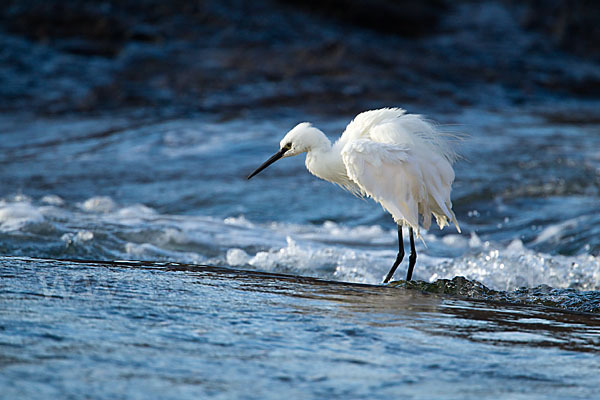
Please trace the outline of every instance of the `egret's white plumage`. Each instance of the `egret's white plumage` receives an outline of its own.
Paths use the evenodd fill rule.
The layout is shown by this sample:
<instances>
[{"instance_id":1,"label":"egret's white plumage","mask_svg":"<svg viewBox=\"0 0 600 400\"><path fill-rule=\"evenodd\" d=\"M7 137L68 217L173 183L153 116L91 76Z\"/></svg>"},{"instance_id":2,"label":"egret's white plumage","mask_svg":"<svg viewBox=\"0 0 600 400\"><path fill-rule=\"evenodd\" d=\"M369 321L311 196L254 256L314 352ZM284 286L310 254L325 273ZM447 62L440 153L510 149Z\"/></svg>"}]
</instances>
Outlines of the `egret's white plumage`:
<instances>
[{"instance_id":1,"label":"egret's white plumage","mask_svg":"<svg viewBox=\"0 0 600 400\"><path fill-rule=\"evenodd\" d=\"M320 178L339 185L355 194L371 197L392 215L396 223L411 226L419 233L419 213L422 217L422 227L429 229L432 214L441 228L452 222L460 229L453 211L450 197L451 187L455 177L452 165L456 156L445 135L439 132L435 126L419 115L407 114L401 108L385 108L361 113L350 122L340 138L333 145L321 131L306 122L296 125L280 142L280 149L291 143L291 148L282 156L287 158L307 151L306 166L311 173Z\"/></svg>"},{"instance_id":2,"label":"egret's white plumage","mask_svg":"<svg viewBox=\"0 0 600 400\"><path fill-rule=\"evenodd\" d=\"M280 143L280 150L250 175L249 179L280 158L306 153L306 167L315 176L339 185L356 195L371 197L392 215L399 227L400 250L396 262L385 281L389 280L404 255L401 226L411 227L411 263L407 277L409 281L416 257L412 236L413 230L419 235L419 214L423 228L428 229L433 215L441 229L452 221L460 233L459 226L452 208L450 194L455 175L452 165L456 158L447 136L420 115L410 114L399 108L385 108L361 113L350 122L339 139L333 145L323 132L306 122L298 124L284 136Z\"/></svg>"}]
</instances>

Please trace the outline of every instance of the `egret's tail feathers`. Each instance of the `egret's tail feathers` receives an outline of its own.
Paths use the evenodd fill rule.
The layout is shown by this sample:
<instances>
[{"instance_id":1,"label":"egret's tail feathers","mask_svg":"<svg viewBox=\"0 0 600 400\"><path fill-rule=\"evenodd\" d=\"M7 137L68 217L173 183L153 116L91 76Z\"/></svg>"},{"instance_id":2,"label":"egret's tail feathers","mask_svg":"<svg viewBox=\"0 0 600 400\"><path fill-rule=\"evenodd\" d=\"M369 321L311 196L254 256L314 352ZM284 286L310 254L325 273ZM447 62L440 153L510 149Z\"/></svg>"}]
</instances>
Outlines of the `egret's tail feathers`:
<instances>
[{"instance_id":1,"label":"egret's tail feathers","mask_svg":"<svg viewBox=\"0 0 600 400\"><path fill-rule=\"evenodd\" d=\"M450 222L454 224L456 228L458 233L461 233L461 229L459 225L455 215L451 208L450 209L451 205L444 207L443 213L439 213L433 212L432 214L435 216L437 224L440 229L450 225ZM426 229L429 227L424 225ZM424 221L426 220L424 215ZM429 216L429 220L431 219Z\"/></svg>"},{"instance_id":2,"label":"egret's tail feathers","mask_svg":"<svg viewBox=\"0 0 600 400\"><path fill-rule=\"evenodd\" d=\"M455 226L457 230L458 233L461 233L461 229L456 218L455 214L452 209L452 205L451 203L447 203L446 206L447 206L448 214L447 214L450 220Z\"/></svg>"},{"instance_id":3,"label":"egret's tail feathers","mask_svg":"<svg viewBox=\"0 0 600 400\"><path fill-rule=\"evenodd\" d=\"M452 213L452 221L454 224L455 227L456 225L456 230L458 233L462 233L462 231L460 229L460 225L458 225L458 220L457 222L455 215L454 217L454 213Z\"/></svg>"},{"instance_id":4,"label":"egret's tail feathers","mask_svg":"<svg viewBox=\"0 0 600 400\"><path fill-rule=\"evenodd\" d=\"M454 212L451 211L452 215L452 221L454 224L458 233L462 233L461 230L461 229L455 216Z\"/></svg>"}]
</instances>

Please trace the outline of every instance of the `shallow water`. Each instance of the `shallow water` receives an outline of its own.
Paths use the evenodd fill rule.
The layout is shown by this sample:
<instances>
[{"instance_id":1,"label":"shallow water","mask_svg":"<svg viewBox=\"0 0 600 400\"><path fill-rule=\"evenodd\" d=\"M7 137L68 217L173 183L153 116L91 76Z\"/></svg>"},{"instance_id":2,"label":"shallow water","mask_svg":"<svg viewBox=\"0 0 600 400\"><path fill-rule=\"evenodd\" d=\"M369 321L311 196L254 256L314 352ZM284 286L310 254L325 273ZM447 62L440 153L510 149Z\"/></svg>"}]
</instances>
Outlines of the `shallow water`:
<instances>
[{"instance_id":1,"label":"shallow water","mask_svg":"<svg viewBox=\"0 0 600 400\"><path fill-rule=\"evenodd\" d=\"M419 256L414 276L420 283L378 286L395 257L396 233L391 218L374 202L361 200L306 173L302 158L282 160L249 182L244 177L276 150L281 135L300 120L285 113L224 120L205 115L166 120L134 114L96 118L6 116L0 117L0 253L1 282L0 343L2 387L7 398L71 396L111 399L123 392L140 397L278 397L282 392L319 398L385 396L467 398L538 395L547 398L592 398L598 363L598 312L600 308L600 125L567 108L561 112L539 109L495 111L472 109L461 114L430 115L448 130L464 133L453 193L454 207L463 232L431 229L417 245ZM303 116L335 138L351 117ZM401 264L395 279L402 279L407 264ZM144 262L107 263L111 260L139 260Z\"/></svg>"},{"instance_id":2,"label":"shallow water","mask_svg":"<svg viewBox=\"0 0 600 400\"><path fill-rule=\"evenodd\" d=\"M596 394L597 371L600 366L600 318L591 314L576 314L533 306L526 307L442 296L394 287L362 285L240 270L165 263L85 263L23 258L2 258L1 377L4 398L74 397L99 398L280 398L282 393L295 397L312 398L437 397L461 399L511 397L571 398L592 399Z\"/></svg>"}]
</instances>

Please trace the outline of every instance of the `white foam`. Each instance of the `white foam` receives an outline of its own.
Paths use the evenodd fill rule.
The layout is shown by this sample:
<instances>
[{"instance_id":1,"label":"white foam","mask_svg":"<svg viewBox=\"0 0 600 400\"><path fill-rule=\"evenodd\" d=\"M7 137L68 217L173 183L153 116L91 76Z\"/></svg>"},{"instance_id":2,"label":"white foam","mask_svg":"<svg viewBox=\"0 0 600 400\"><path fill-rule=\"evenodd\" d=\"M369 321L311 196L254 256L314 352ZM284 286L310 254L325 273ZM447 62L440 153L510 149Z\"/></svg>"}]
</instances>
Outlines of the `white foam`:
<instances>
[{"instance_id":1,"label":"white foam","mask_svg":"<svg viewBox=\"0 0 600 400\"><path fill-rule=\"evenodd\" d=\"M213 264L327 278L345 281L379 284L396 257L396 229L385 229L378 225L349 226L329 221L319 225L275 223L259 224L249 220L243 215L221 219L204 216L184 216L160 214L155 210L140 203L120 208L110 197L92 197L74 209L51 197L43 197L37 206L29 197L23 196L18 199L0 200L0 231L10 234L35 230L36 240L53 241L69 248L68 256L89 257L101 248L100 258L110 254L116 258L147 260L166 260L178 262L209 262ZM518 239L506 244L484 241L473 231L470 236L451 233L440 237L426 232L427 247L417 241L418 259L414 278L431 281L460 275L477 280L494 289L510 290L523 286L549 285L553 287L592 290L600 288L600 259L588 254L569 256L544 254L529 248ZM540 232L533 244L560 238L565 229L570 229L579 221L571 220L548 226ZM408 256L398 269L395 279L403 279L408 261ZM37 226L43 222L43 230Z\"/></svg>"},{"instance_id":2,"label":"white foam","mask_svg":"<svg viewBox=\"0 0 600 400\"><path fill-rule=\"evenodd\" d=\"M532 244L537 244L545 242L559 242L563 234L567 229L571 229L576 227L579 223L579 219L570 219L559 223L550 225L544 228L538 235Z\"/></svg>"},{"instance_id":3,"label":"white foam","mask_svg":"<svg viewBox=\"0 0 600 400\"><path fill-rule=\"evenodd\" d=\"M527 248L521 240L516 239L505 245L484 241L473 231L470 236L451 234L440 238L429 234L427 238L430 247L418 246L418 261L414 277L432 282L441 278L451 279L457 275L480 281L491 288L499 290L513 290L522 286L531 287L543 284L558 288L573 288L581 290L596 290L600 288L600 258L590 255L566 256L544 254ZM295 273L363 283L380 283L395 257L395 238L394 232L372 227L341 227L334 223L327 222L320 226L304 225L300 227L282 224L270 224L271 229L287 234L286 245L252 253L248 253L240 248L232 248L228 250L224 262L237 267L250 267L267 271ZM352 243L346 245L340 244L340 238L351 238L358 242L363 233L365 237L361 247L354 247ZM459 254L456 258L441 257L434 254L440 249ZM406 260L398 270L395 279L402 279L407 264ZM368 244L391 242L387 250Z\"/></svg>"},{"instance_id":4,"label":"white foam","mask_svg":"<svg viewBox=\"0 0 600 400\"><path fill-rule=\"evenodd\" d=\"M230 249L227 253L227 261L235 266L251 266L258 269L276 272L294 272L299 273L304 272L310 274L322 276L333 276L337 267L347 261L349 252L345 251L341 251L328 247L317 248L298 244L295 240L288 236L286 239L286 246L265 251L259 251L253 256L249 255L241 249Z\"/></svg>"},{"instance_id":5,"label":"white foam","mask_svg":"<svg viewBox=\"0 0 600 400\"><path fill-rule=\"evenodd\" d=\"M135 205L118 209L116 213L118 217L127 218L133 218L131 219L139 218L143 218L152 216L156 215L156 211L153 209L142 204L135 204ZM111 206L114 207L114 201Z\"/></svg>"},{"instance_id":6,"label":"white foam","mask_svg":"<svg viewBox=\"0 0 600 400\"><path fill-rule=\"evenodd\" d=\"M544 284L557 288L574 288L580 290L600 290L600 258L590 255L566 256L541 253L526 248L520 240L513 240L506 248L498 247L484 250L475 254L468 254L453 260L435 266L429 267L427 272L431 275L430 281L441 278L450 279L455 276L462 276L479 281L491 288L498 290L512 290L522 287L532 287Z\"/></svg>"},{"instance_id":7,"label":"white foam","mask_svg":"<svg viewBox=\"0 0 600 400\"><path fill-rule=\"evenodd\" d=\"M110 197L106 196L99 196L93 197L88 199L80 205L83 210L93 212L106 213L110 212L116 209L116 203Z\"/></svg>"},{"instance_id":8,"label":"white foam","mask_svg":"<svg viewBox=\"0 0 600 400\"><path fill-rule=\"evenodd\" d=\"M228 225L240 226L243 227L248 228L252 228L256 226L248 220L243 216L239 216L237 217L231 217L225 218L223 222Z\"/></svg>"},{"instance_id":9,"label":"white foam","mask_svg":"<svg viewBox=\"0 0 600 400\"><path fill-rule=\"evenodd\" d=\"M385 230L378 225L360 226L351 227L340 225L332 221L326 221L321 225L274 223L269 224L269 229L283 234L301 239L324 243L333 243L349 245L388 245L393 246L396 240L397 236L396 230Z\"/></svg>"},{"instance_id":10,"label":"white foam","mask_svg":"<svg viewBox=\"0 0 600 400\"><path fill-rule=\"evenodd\" d=\"M331 221L325 221L321 228L329 235L336 238L337 238L375 242L380 242L384 238L388 239L390 236L395 237L397 232L385 231L379 225L363 226L351 227L343 226Z\"/></svg>"},{"instance_id":11,"label":"white foam","mask_svg":"<svg viewBox=\"0 0 600 400\"><path fill-rule=\"evenodd\" d=\"M471 236L468 242L468 245L472 248L477 248L482 247L483 243L479 237L475 232L471 232Z\"/></svg>"},{"instance_id":12,"label":"white foam","mask_svg":"<svg viewBox=\"0 0 600 400\"><path fill-rule=\"evenodd\" d=\"M93 232L86 230L82 230L75 233L66 233L61 236L61 240L62 240L68 245L75 243L83 243L91 241L94 237Z\"/></svg>"},{"instance_id":13,"label":"white foam","mask_svg":"<svg viewBox=\"0 0 600 400\"><path fill-rule=\"evenodd\" d=\"M244 250L237 248L227 249L226 257L226 261L228 265L235 267L242 267L248 265L251 259L251 256L247 254Z\"/></svg>"},{"instance_id":14,"label":"white foam","mask_svg":"<svg viewBox=\"0 0 600 400\"><path fill-rule=\"evenodd\" d=\"M470 244L470 240L465 237L466 236L455 234L449 234L442 237L441 242L445 245L451 247L456 247L463 248Z\"/></svg>"},{"instance_id":15,"label":"white foam","mask_svg":"<svg viewBox=\"0 0 600 400\"><path fill-rule=\"evenodd\" d=\"M60 206L64 205L65 201L60 197L56 195L45 195L39 200L43 203L54 206Z\"/></svg>"},{"instance_id":16,"label":"white foam","mask_svg":"<svg viewBox=\"0 0 600 400\"><path fill-rule=\"evenodd\" d=\"M0 201L0 231L5 232L19 231L31 224L40 223L44 221L44 217L39 210L25 199L25 201L11 202Z\"/></svg>"},{"instance_id":17,"label":"white foam","mask_svg":"<svg viewBox=\"0 0 600 400\"><path fill-rule=\"evenodd\" d=\"M193 242L193 238L190 235L175 228L172 228L164 228L161 232L161 234L157 236L158 243L162 245L173 244L187 244Z\"/></svg>"},{"instance_id":18,"label":"white foam","mask_svg":"<svg viewBox=\"0 0 600 400\"><path fill-rule=\"evenodd\" d=\"M207 258L199 254L186 252L174 252L163 249L151 243L133 243L129 242L125 244L125 252L128 257L132 257L138 260L164 260L175 261L186 263L201 263Z\"/></svg>"}]
</instances>

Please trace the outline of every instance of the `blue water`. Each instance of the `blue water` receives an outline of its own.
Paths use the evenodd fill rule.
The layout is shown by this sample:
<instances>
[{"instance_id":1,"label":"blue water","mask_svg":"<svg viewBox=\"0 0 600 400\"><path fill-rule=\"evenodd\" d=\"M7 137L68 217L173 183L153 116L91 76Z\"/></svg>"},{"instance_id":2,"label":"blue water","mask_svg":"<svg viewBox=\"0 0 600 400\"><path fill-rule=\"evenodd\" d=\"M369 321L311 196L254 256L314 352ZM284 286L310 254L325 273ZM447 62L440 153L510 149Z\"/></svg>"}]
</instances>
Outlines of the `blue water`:
<instances>
[{"instance_id":1,"label":"blue water","mask_svg":"<svg viewBox=\"0 0 600 400\"><path fill-rule=\"evenodd\" d=\"M395 257L396 235L392 220L377 204L356 198L306 172L301 158L282 160L249 182L244 177L276 150L280 137L299 120L309 120L335 138L352 116L296 115L292 112L238 117L227 121L207 114L171 119L132 113L112 116L35 118L27 115L5 115L0 118L0 307L0 398L12 398L306 398L436 397L441 398L594 398L600 347L600 212L600 124L582 117L567 105L560 113L541 109L472 109L456 114L429 115L449 129L464 134L453 193L454 207L464 233L431 229L417 245L419 257L414 277L420 284L379 285ZM395 279L402 279L406 268L403 263ZM577 109L594 109L595 105L577 104ZM461 275L466 281L447 281Z\"/></svg>"},{"instance_id":2,"label":"blue water","mask_svg":"<svg viewBox=\"0 0 600 400\"><path fill-rule=\"evenodd\" d=\"M49 260L3 259L2 374L3 398L280 398L284 395L305 398L377 398L381 397L496 398L503 397L578 398L595 398L600 345L600 319L594 315L580 315L542 308L478 302L380 286L369 286L234 270L159 264L117 264L60 262Z\"/></svg>"}]
</instances>

